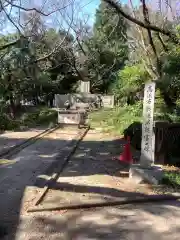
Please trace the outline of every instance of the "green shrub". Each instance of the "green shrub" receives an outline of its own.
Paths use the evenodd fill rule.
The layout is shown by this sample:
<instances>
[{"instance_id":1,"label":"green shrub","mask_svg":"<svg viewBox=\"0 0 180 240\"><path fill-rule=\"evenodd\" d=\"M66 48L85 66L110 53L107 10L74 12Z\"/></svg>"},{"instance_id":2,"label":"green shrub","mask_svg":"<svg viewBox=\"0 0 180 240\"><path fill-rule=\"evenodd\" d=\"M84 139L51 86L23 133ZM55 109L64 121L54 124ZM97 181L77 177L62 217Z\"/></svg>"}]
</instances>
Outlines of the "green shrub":
<instances>
[{"instance_id":1,"label":"green shrub","mask_svg":"<svg viewBox=\"0 0 180 240\"><path fill-rule=\"evenodd\" d=\"M134 122L141 122L142 114L142 102L138 102L134 105L126 105L123 107L116 107L112 109L103 109L97 112L91 113L89 117L89 121L92 127L100 127L103 131L108 132L112 132L120 134L123 134L124 130L130 125Z\"/></svg>"},{"instance_id":2,"label":"green shrub","mask_svg":"<svg viewBox=\"0 0 180 240\"><path fill-rule=\"evenodd\" d=\"M3 113L1 113L0 116L0 129L1 131L4 130L2 131L7 130L13 130L19 127L20 123L20 122L16 120L12 120L7 114Z\"/></svg>"},{"instance_id":3,"label":"green shrub","mask_svg":"<svg viewBox=\"0 0 180 240\"><path fill-rule=\"evenodd\" d=\"M125 66L124 69L120 70L118 74L118 76L115 82L112 87L112 90L111 90L115 96L119 99L121 99L124 97L128 97L131 93L135 93L142 90L145 82L149 80L149 74L145 70L143 65L141 64L137 64L135 65L129 66Z\"/></svg>"},{"instance_id":4,"label":"green shrub","mask_svg":"<svg viewBox=\"0 0 180 240\"><path fill-rule=\"evenodd\" d=\"M50 123L51 122L56 122L57 118L57 112L54 110L47 108L41 108L32 112L24 113L21 117L20 119L11 119L8 114L0 112L0 129L1 131L8 130L13 130L17 129L21 126L33 127L37 125L41 125Z\"/></svg>"},{"instance_id":5,"label":"green shrub","mask_svg":"<svg viewBox=\"0 0 180 240\"><path fill-rule=\"evenodd\" d=\"M57 112L54 110L46 108L41 108L43 109L39 109L31 113L25 113L22 118L22 122L24 125L31 126L49 123L50 122L55 122L57 118Z\"/></svg>"},{"instance_id":6,"label":"green shrub","mask_svg":"<svg viewBox=\"0 0 180 240\"><path fill-rule=\"evenodd\" d=\"M56 121L57 117L57 111L49 109L43 109L39 112L38 119L37 123L41 124L49 122L53 121L52 122Z\"/></svg>"},{"instance_id":7,"label":"green shrub","mask_svg":"<svg viewBox=\"0 0 180 240\"><path fill-rule=\"evenodd\" d=\"M165 171L164 176L162 180L162 183L165 184L173 186L177 186L180 187L180 172L172 171Z\"/></svg>"}]
</instances>

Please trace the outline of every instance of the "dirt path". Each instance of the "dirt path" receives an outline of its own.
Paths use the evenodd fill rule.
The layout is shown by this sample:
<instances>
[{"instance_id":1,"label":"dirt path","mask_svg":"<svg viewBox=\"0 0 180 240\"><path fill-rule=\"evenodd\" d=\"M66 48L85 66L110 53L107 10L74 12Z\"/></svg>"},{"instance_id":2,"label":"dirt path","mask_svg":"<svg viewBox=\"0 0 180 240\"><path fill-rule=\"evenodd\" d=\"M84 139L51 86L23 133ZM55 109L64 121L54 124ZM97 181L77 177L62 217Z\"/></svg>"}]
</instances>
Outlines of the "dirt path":
<instances>
[{"instance_id":1,"label":"dirt path","mask_svg":"<svg viewBox=\"0 0 180 240\"><path fill-rule=\"evenodd\" d=\"M4 153L3 152L8 150L19 144L20 144L29 138L36 136L36 135L41 133L46 129L44 128L32 128L34 129L29 129L25 131L7 131L2 134L0 134L0 153Z\"/></svg>"},{"instance_id":2,"label":"dirt path","mask_svg":"<svg viewBox=\"0 0 180 240\"><path fill-rule=\"evenodd\" d=\"M72 211L64 211L32 213L22 212L13 235L6 236L3 240L38 240L42 239L53 240L78 240L95 239L99 240L103 239L144 240L156 239L161 240L178 240L180 232L180 206L179 202L169 202L165 204L147 204L131 205L124 207L109 207L96 209ZM137 193L133 191L140 192L149 191L146 186L142 186L142 190L135 184L129 184L123 176L126 171L124 167L117 162L113 162L111 158L122 150L123 142L111 136L102 134L98 134L94 131L90 131L81 143L74 155L54 186L50 189L41 206L53 205L54 206L62 204L84 203L96 201L107 201L119 198L127 198L131 196L135 197ZM20 200L22 204L21 209L28 202Z\"/></svg>"},{"instance_id":3,"label":"dirt path","mask_svg":"<svg viewBox=\"0 0 180 240\"><path fill-rule=\"evenodd\" d=\"M124 141L116 138L107 134L97 134L91 129L80 144L77 150L56 182L47 193L41 206L44 207L52 207L68 205L92 203L122 200L133 198L142 195L136 192L150 193L148 187L146 190L147 185L143 185L140 190L139 185L135 185L128 181L128 167L123 165L119 162L111 159L118 153L122 151ZM127 177L122 177L123 175Z\"/></svg>"},{"instance_id":4,"label":"dirt path","mask_svg":"<svg viewBox=\"0 0 180 240\"><path fill-rule=\"evenodd\" d=\"M179 211L180 204L172 202L169 202L165 204L155 204L133 205L123 207L110 207L90 210L88 211L79 211L57 212L29 214L21 217L21 222L15 238L17 240L39 240L43 239L52 240L110 240L108 239L117 240L153 240L151 239L160 240L179 240L180 228L180 209Z\"/></svg>"},{"instance_id":5,"label":"dirt path","mask_svg":"<svg viewBox=\"0 0 180 240\"><path fill-rule=\"evenodd\" d=\"M64 148L70 143L72 139L76 138L79 131L76 129L72 130L66 129L59 129L54 132L47 135L33 144L26 148L10 159L6 159L9 161L9 164L1 165L0 170L0 229L2 225L6 227L9 232L12 228L16 229L19 221L19 217L22 207L23 200L26 195L28 189L28 201L32 201L37 191L34 184L43 172L55 161L57 157Z\"/></svg>"}]
</instances>

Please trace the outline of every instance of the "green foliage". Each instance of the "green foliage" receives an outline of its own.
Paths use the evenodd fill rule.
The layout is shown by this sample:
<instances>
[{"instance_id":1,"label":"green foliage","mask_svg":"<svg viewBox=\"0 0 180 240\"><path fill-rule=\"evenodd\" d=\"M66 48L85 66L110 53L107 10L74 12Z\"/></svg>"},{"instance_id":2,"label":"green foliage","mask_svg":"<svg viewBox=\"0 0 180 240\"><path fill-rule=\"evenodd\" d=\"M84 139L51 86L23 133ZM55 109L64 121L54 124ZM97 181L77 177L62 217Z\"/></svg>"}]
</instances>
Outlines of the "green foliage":
<instances>
[{"instance_id":1,"label":"green foliage","mask_svg":"<svg viewBox=\"0 0 180 240\"><path fill-rule=\"evenodd\" d=\"M149 80L149 76L147 72L146 72L141 64L136 64L138 65L129 66L125 66L123 70L120 70L118 75L118 79L115 83L112 89L113 92L117 98L121 98L127 96L128 96L132 93L134 93L142 91L144 86L145 82Z\"/></svg>"},{"instance_id":2,"label":"green foliage","mask_svg":"<svg viewBox=\"0 0 180 240\"><path fill-rule=\"evenodd\" d=\"M180 172L174 171L165 171L164 176L162 180L162 183L165 184L169 185L173 187L180 187Z\"/></svg>"},{"instance_id":3,"label":"green foliage","mask_svg":"<svg viewBox=\"0 0 180 240\"><path fill-rule=\"evenodd\" d=\"M21 121L22 125L29 126L33 126L45 124L52 122L56 122L57 118L57 111L51 109L45 108L41 108L43 109L37 109L37 110L30 113L26 113L21 117Z\"/></svg>"},{"instance_id":4,"label":"green foliage","mask_svg":"<svg viewBox=\"0 0 180 240\"><path fill-rule=\"evenodd\" d=\"M1 131L6 130L17 130L22 126L30 127L34 127L38 125L46 125L50 123L56 123L57 119L57 111L50 109L46 107L41 107L43 108L39 108L32 112L23 113L21 117L15 120L10 118L7 113L0 113L0 129Z\"/></svg>"},{"instance_id":5,"label":"green foliage","mask_svg":"<svg viewBox=\"0 0 180 240\"><path fill-rule=\"evenodd\" d=\"M180 46L176 46L178 47L173 47L168 53L164 54L162 58L163 62L162 68L164 75L163 73L162 82L162 87L172 95L173 98L173 96L176 91L176 96L174 96L176 98L180 96L180 70L179 72L180 64Z\"/></svg>"},{"instance_id":6,"label":"green foliage","mask_svg":"<svg viewBox=\"0 0 180 240\"><path fill-rule=\"evenodd\" d=\"M142 102L138 102L134 105L130 106L126 105L123 107L118 107L111 109L107 109L96 112L90 114L90 124L94 127L100 128L103 130L101 131L109 132L113 132L119 134L123 134L124 130L130 125L134 122L141 122L142 112Z\"/></svg>"},{"instance_id":7,"label":"green foliage","mask_svg":"<svg viewBox=\"0 0 180 240\"><path fill-rule=\"evenodd\" d=\"M89 120L91 125L95 128L99 128L103 131L107 132L111 132L119 134L123 134L125 129L135 122L142 122L142 117L143 103L142 101L138 101L133 105L129 105L119 106L112 109L103 109L97 112L94 112L90 114ZM156 107L156 103L155 106L154 120L165 120L171 122L180 122L180 116L175 113L170 113L161 111L161 108Z\"/></svg>"},{"instance_id":8,"label":"green foliage","mask_svg":"<svg viewBox=\"0 0 180 240\"><path fill-rule=\"evenodd\" d=\"M20 103L21 100L33 101L36 105L42 100L45 102L52 101L53 95L56 93L66 93L71 90L78 79L73 66L70 61L71 57L70 51L71 47L68 48L67 44L69 44L73 41L73 37L70 34L66 36L66 32L61 31L57 31L54 29L46 29L43 35L38 37L38 33L33 37L28 39L24 38L17 44L7 49L0 52L1 59L0 64L0 97L7 102L9 99L11 107L11 116L15 117L16 102ZM13 41L19 37L18 34L13 34L0 37L0 44L4 44L10 41ZM65 39L63 43L64 45L43 61L36 63L36 59L41 59L44 55L48 55L53 50L56 45L61 43L63 38Z\"/></svg>"},{"instance_id":9,"label":"green foliage","mask_svg":"<svg viewBox=\"0 0 180 240\"><path fill-rule=\"evenodd\" d=\"M134 23L128 22L112 8L102 0L95 15L95 22L92 30L92 34L84 37L83 33L75 37L61 29L48 28L43 21L43 19L39 14L33 21L29 21L33 17L32 13L26 13L26 23L25 35L32 36L27 38L23 38L16 44L0 52L0 96L5 103L9 106L9 115L2 115L2 125L9 121L10 116L15 120L17 107L21 100L33 101L37 105L41 102L47 103L52 102L55 93L65 94L76 90L78 80L84 77L82 73L84 69L88 69L88 76L91 81L91 89L92 93L114 93L117 99L125 104L130 97L134 100L135 96L143 92L143 88L146 81L152 80L157 75L157 60L150 44L147 30L140 27L136 28ZM156 104L156 108L155 119L167 119L170 121L180 121L179 117L177 113L169 109L175 106L177 101L180 97L180 47L168 41L166 37L160 36L166 47L163 46L156 33L152 33L153 40L161 63L162 71L162 77L157 81L158 96ZM103 120L98 117L96 118L108 129L116 129L120 132L129 124L136 120L140 119L140 114L142 111L142 103L137 102L134 106L125 106L108 111L105 110L101 112ZM164 17L156 14L154 11L150 11L150 21L153 18L162 25L168 27L179 35L179 24L166 20L164 23ZM44 114L37 111L24 117L25 122L38 122L43 116L47 117L47 113ZM19 39L19 34L14 34L0 35L0 45ZM140 7L134 10L140 20L142 18L142 8ZM38 61L46 55L49 56L43 60ZM131 13L127 6L125 6L127 12ZM107 117L107 113L111 114L111 118Z\"/></svg>"},{"instance_id":10,"label":"green foliage","mask_svg":"<svg viewBox=\"0 0 180 240\"><path fill-rule=\"evenodd\" d=\"M17 121L10 119L12 118L8 117L8 115L4 113L1 113L0 116L0 129L1 131L8 130L13 130L18 128L20 124L20 122L16 120Z\"/></svg>"},{"instance_id":11,"label":"green foliage","mask_svg":"<svg viewBox=\"0 0 180 240\"><path fill-rule=\"evenodd\" d=\"M96 13L96 18L94 26L93 33L92 37L88 39L85 43L85 45L88 50L88 59L86 62L89 72L89 76L91 80L92 90L94 92L101 92L103 93L108 91L111 85L116 79L116 75L117 71L123 67L126 59L127 59L128 50L127 46L126 33L126 23L124 19L120 16L111 8L106 3L102 2L101 3Z\"/></svg>"},{"instance_id":12,"label":"green foliage","mask_svg":"<svg viewBox=\"0 0 180 240\"><path fill-rule=\"evenodd\" d=\"M122 40L125 44L126 40L126 24L124 18L118 15L115 10L110 7L109 6L109 5L104 2L101 2L97 11L96 12L96 20L94 26L94 33L95 37L97 37L99 41L110 46L112 47L110 48L116 48L116 52L120 51L122 50L117 47L118 46L117 39L118 41L118 38L122 45Z\"/></svg>"},{"instance_id":13,"label":"green foliage","mask_svg":"<svg viewBox=\"0 0 180 240\"><path fill-rule=\"evenodd\" d=\"M35 80L37 77L36 73L37 69L38 69L36 65L31 64L32 59L32 55L30 46L28 41L21 41L21 45L16 45L10 49L5 51L1 59L2 61L0 64L0 75L1 87L0 92L2 92L2 96L6 101L11 98L11 101L16 101L16 99L20 100L24 98L26 94L32 95L32 89L35 88L35 84L37 83Z\"/></svg>"}]
</instances>

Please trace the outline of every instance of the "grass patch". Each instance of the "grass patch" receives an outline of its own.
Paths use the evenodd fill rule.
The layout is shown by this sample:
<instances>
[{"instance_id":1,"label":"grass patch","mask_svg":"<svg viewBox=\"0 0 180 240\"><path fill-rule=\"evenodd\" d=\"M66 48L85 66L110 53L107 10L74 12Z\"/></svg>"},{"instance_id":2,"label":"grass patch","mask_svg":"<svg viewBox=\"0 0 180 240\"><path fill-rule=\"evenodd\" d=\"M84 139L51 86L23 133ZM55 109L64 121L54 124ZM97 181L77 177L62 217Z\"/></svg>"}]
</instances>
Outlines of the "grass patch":
<instances>
[{"instance_id":1,"label":"grass patch","mask_svg":"<svg viewBox=\"0 0 180 240\"><path fill-rule=\"evenodd\" d=\"M137 104L130 106L126 105L122 107L116 107L112 109L102 109L102 110L90 113L89 118L89 122L93 128L100 128L105 132L110 132L122 135L125 129L131 124L134 122L141 122L142 118L142 104L143 103L139 102Z\"/></svg>"},{"instance_id":2,"label":"grass patch","mask_svg":"<svg viewBox=\"0 0 180 240\"><path fill-rule=\"evenodd\" d=\"M153 186L153 191L157 194L170 194L176 192L180 192L180 168L174 166L170 166L166 165L167 166L162 166L164 173L163 179L162 179L160 184L158 185Z\"/></svg>"},{"instance_id":3,"label":"grass patch","mask_svg":"<svg viewBox=\"0 0 180 240\"><path fill-rule=\"evenodd\" d=\"M137 122L142 122L143 103L140 101L133 105L130 105L118 106L112 109L101 109L101 110L90 113L89 118L89 122L93 128L98 128L102 129L103 132L110 132L119 134L123 134L124 130L129 127L132 123ZM165 120L171 122L180 122L180 116L175 113L162 112L160 108L156 107L155 110L154 116L154 120Z\"/></svg>"},{"instance_id":4,"label":"grass patch","mask_svg":"<svg viewBox=\"0 0 180 240\"><path fill-rule=\"evenodd\" d=\"M162 180L162 184L170 185L170 186L178 188L180 187L180 170L178 171L166 171L164 172L164 176Z\"/></svg>"}]
</instances>

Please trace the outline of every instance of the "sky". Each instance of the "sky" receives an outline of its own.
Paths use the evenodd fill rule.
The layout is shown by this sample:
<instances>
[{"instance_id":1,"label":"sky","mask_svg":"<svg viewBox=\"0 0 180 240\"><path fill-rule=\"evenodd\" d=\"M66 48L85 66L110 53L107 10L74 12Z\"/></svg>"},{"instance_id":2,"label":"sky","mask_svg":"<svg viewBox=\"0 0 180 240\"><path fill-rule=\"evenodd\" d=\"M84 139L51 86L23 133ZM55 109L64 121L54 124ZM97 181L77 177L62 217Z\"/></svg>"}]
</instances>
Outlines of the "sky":
<instances>
[{"instance_id":1,"label":"sky","mask_svg":"<svg viewBox=\"0 0 180 240\"><path fill-rule=\"evenodd\" d=\"M98 7L100 3L100 0L84 0L79 2L81 3L81 6L83 6L83 14L85 14L86 13L89 17L89 24L93 24L95 18L94 18L96 10ZM10 32L14 32L15 29L13 25L9 22L9 24L7 21L6 28L4 25L3 30L0 30L0 34L1 33L5 34ZM22 4L23 2L27 4L28 1L34 2L35 4L35 1L37 6L37 1L33 0L22 0ZM138 5L139 0L133 0L133 3L136 5ZM124 4L128 2L128 0L120 0L121 3ZM43 1L44 0L38 0L38 5L42 6L41 5ZM48 19L48 22L50 23L53 21L50 19ZM15 8L12 12L14 11L15 13L16 9ZM54 1L50 0L49 0L51 3ZM46 0L47 3L49 1L47 0ZM81 15L81 13L78 14ZM78 1L80 0L76 0Z\"/></svg>"},{"instance_id":2,"label":"sky","mask_svg":"<svg viewBox=\"0 0 180 240\"><path fill-rule=\"evenodd\" d=\"M100 0L82 0L83 4L80 5L83 6L83 12L89 15L91 24L93 23L96 10L98 7L100 3ZM15 29L13 25L9 22L8 23L7 21L6 26L3 27L3 30L0 30L0 34L1 32L5 34L11 32L13 32ZM44 0L38 0L38 5L41 6L41 5L43 1ZM51 23L51 19L50 18L47 20L50 24ZM24 0L23 0L22 3L26 1ZM16 10L17 9L14 9L14 13Z\"/></svg>"},{"instance_id":3,"label":"sky","mask_svg":"<svg viewBox=\"0 0 180 240\"><path fill-rule=\"evenodd\" d=\"M96 10L98 7L100 3L100 0L93 0L85 7L85 11L87 11L87 13L91 16L91 20L93 21Z\"/></svg>"},{"instance_id":4,"label":"sky","mask_svg":"<svg viewBox=\"0 0 180 240\"><path fill-rule=\"evenodd\" d=\"M98 7L100 3L100 0L91 0L91 1L89 0L89 4L88 4L86 8L85 8L88 13L93 16L94 16L95 12ZM133 4L136 5L138 5L140 1L138 0L133 0ZM128 0L121 0L121 3L124 4L128 3ZM87 1L88 3L88 0L86 0Z\"/></svg>"},{"instance_id":5,"label":"sky","mask_svg":"<svg viewBox=\"0 0 180 240\"><path fill-rule=\"evenodd\" d=\"M74 0L78 2L79 2L83 10L83 14L85 14L85 13L89 16L89 20L88 24L93 24L95 18L95 14L96 10L98 7L100 3L100 0ZM3 29L3 31L0 31L0 33L3 32L4 34L10 32L12 32L15 28L11 25L13 24L9 23ZM23 2L27 4L28 1L34 2L37 6L37 1L40 6L44 0L22 0L22 4ZM154 6L157 4L157 0L146 0L152 5L150 6ZM132 1L135 6L138 6L140 2L140 0L132 0ZM128 0L119 0L122 4L126 4L130 1ZM46 0L46 2L52 3L56 1L54 0ZM49 18L48 21L51 26L51 22L53 21L52 18ZM79 9L78 15L81 16L83 15ZM172 0L175 1L177 1L176 0ZM56 6L55 3L54 5ZM15 13L15 8L14 11ZM177 0L178 1L180 0Z\"/></svg>"},{"instance_id":6,"label":"sky","mask_svg":"<svg viewBox=\"0 0 180 240\"><path fill-rule=\"evenodd\" d=\"M81 2L84 2L84 6L83 11L87 12L87 13L90 17L90 21L89 23L93 24L95 17L96 10L98 7L100 3L100 0L84 0ZM132 0L132 1L135 7L136 6L139 4L140 0ZM123 4L126 4L130 1L128 0L121 0L119 1Z\"/></svg>"}]
</instances>

